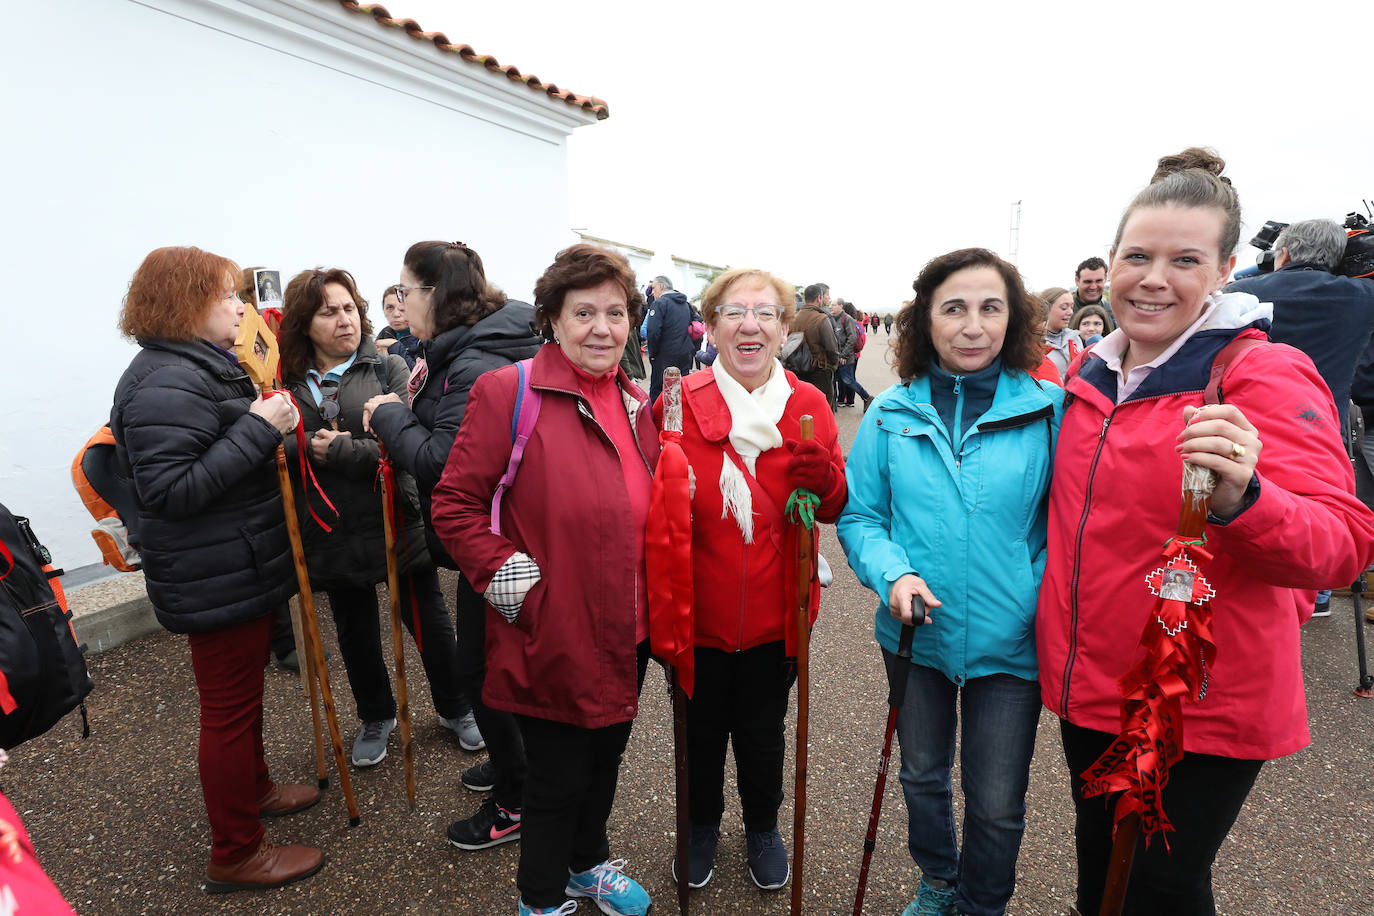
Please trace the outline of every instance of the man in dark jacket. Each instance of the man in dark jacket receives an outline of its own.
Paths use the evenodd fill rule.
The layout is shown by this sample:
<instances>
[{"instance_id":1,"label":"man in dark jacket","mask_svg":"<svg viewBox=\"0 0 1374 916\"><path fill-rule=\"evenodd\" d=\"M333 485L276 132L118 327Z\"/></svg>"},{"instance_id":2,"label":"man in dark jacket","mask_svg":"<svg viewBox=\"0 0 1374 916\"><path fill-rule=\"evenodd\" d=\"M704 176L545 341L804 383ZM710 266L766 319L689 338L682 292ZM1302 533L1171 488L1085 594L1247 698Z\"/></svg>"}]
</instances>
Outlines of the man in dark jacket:
<instances>
[{"instance_id":1,"label":"man in dark jacket","mask_svg":"<svg viewBox=\"0 0 1374 916\"><path fill-rule=\"evenodd\" d=\"M807 286L803 293L803 304L794 317L790 331L803 333L805 342L811 353L813 368L807 373L798 373L798 378L815 386L825 394L833 412L835 408L834 385L834 371L840 364L840 351L834 328L827 308L830 302L829 285L818 283Z\"/></svg>"},{"instance_id":2,"label":"man in dark jacket","mask_svg":"<svg viewBox=\"0 0 1374 916\"><path fill-rule=\"evenodd\" d=\"M855 306L842 300L835 300L830 307L830 313L840 353L840 361L835 373L839 393L845 395L843 406L854 406L854 395L858 394L862 399L865 411L873 399L858 381L855 375L859 345L860 331L857 321L849 312Z\"/></svg>"},{"instance_id":3,"label":"man in dark jacket","mask_svg":"<svg viewBox=\"0 0 1374 916\"><path fill-rule=\"evenodd\" d=\"M1273 304L1274 314L1270 335L1272 341L1289 344L1307 354L1331 390L1342 424L1341 434L1347 434L1352 382L1361 353L1368 348L1374 328L1374 281L1338 276L1331 272L1343 259L1347 240L1345 232L1335 221L1320 219L1294 223L1285 228L1275 241L1275 271L1231 283L1226 290L1250 293ZM1329 615L1329 591L1320 591L1313 616Z\"/></svg>"},{"instance_id":4,"label":"man in dark jacket","mask_svg":"<svg viewBox=\"0 0 1374 916\"><path fill-rule=\"evenodd\" d=\"M656 401L662 389L663 370L668 366L677 366L684 376L693 371L693 361L697 346L690 336L690 325L693 319L693 311L685 295L675 290L667 276L655 277L653 285L654 297L646 321L646 340L651 367L650 386L650 400Z\"/></svg>"}]
</instances>

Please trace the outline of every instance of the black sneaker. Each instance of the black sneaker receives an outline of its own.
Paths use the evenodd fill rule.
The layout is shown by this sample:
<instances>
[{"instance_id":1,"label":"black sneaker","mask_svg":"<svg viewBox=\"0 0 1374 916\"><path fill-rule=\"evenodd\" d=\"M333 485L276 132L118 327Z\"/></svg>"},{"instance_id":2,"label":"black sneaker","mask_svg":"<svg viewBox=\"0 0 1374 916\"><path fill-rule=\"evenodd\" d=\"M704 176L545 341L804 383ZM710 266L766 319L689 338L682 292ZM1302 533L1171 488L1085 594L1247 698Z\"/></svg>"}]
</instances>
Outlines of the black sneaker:
<instances>
[{"instance_id":1,"label":"black sneaker","mask_svg":"<svg viewBox=\"0 0 1374 916\"><path fill-rule=\"evenodd\" d=\"M1327 601L1315 603L1312 617L1315 618L1327 617L1331 616L1331 612L1329 600Z\"/></svg>"},{"instance_id":2,"label":"black sneaker","mask_svg":"<svg viewBox=\"0 0 1374 916\"><path fill-rule=\"evenodd\" d=\"M451 823L447 829L447 836L451 845L464 850L481 850L519 839L522 814L518 811L512 812L498 805L494 798L487 798L472 817Z\"/></svg>"},{"instance_id":3,"label":"black sneaker","mask_svg":"<svg viewBox=\"0 0 1374 916\"><path fill-rule=\"evenodd\" d=\"M704 826L692 825L690 836L688 854L689 858L688 865L689 870L688 887L695 889L704 887L713 876L714 862L719 836L719 829L717 825ZM674 881L678 881L677 861L675 856L670 867Z\"/></svg>"},{"instance_id":4,"label":"black sneaker","mask_svg":"<svg viewBox=\"0 0 1374 916\"><path fill-rule=\"evenodd\" d=\"M778 890L786 884L790 876L790 867L785 846L778 830L774 829L766 832L745 832L748 852L748 865L751 878L760 889L768 891Z\"/></svg>"},{"instance_id":5,"label":"black sneaker","mask_svg":"<svg viewBox=\"0 0 1374 916\"><path fill-rule=\"evenodd\" d=\"M461 776L462 785L469 790L476 792L489 792L493 790L495 785L495 768L493 762L489 759L464 770Z\"/></svg>"}]
</instances>

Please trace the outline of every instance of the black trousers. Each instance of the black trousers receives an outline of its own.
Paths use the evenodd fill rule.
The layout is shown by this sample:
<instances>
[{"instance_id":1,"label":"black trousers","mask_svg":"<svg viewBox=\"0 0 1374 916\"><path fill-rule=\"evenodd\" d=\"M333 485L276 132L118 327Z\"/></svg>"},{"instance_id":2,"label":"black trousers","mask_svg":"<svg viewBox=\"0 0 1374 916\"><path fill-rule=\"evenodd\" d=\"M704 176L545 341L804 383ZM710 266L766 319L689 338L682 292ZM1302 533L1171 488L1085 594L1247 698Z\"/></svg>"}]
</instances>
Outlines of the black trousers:
<instances>
[{"instance_id":1,"label":"black trousers","mask_svg":"<svg viewBox=\"0 0 1374 916\"><path fill-rule=\"evenodd\" d=\"M833 412L835 405L834 369L814 369L808 372L796 374L800 380L811 384L824 394Z\"/></svg>"},{"instance_id":2,"label":"black trousers","mask_svg":"<svg viewBox=\"0 0 1374 916\"><path fill-rule=\"evenodd\" d=\"M383 652L377 592L374 586L328 589L331 610L345 667L360 719L364 721L384 720L396 716L396 705ZM416 639L437 714L449 718L461 716L468 707L459 685L454 625L443 599L436 568L430 567L400 576L400 611L404 626ZM415 617L418 608L419 634L415 629Z\"/></svg>"},{"instance_id":3,"label":"black trousers","mask_svg":"<svg viewBox=\"0 0 1374 916\"><path fill-rule=\"evenodd\" d=\"M1212 889L1212 864L1257 777L1263 762L1187 752L1171 769L1161 802L1176 831L1168 835L1169 850L1157 835L1146 848L1143 837L1138 844L1125 900L1124 916L1213 916L1216 912ZM1084 800L1082 775L1117 736L1078 727L1061 719L1061 733L1071 779L1076 818L1075 836L1078 867L1077 910L1086 915L1100 911L1112 845L1113 809L1103 795Z\"/></svg>"},{"instance_id":4,"label":"black trousers","mask_svg":"<svg viewBox=\"0 0 1374 916\"><path fill-rule=\"evenodd\" d=\"M536 909L562 905L569 872L583 872L609 858L609 843L606 827L613 805L621 760L631 732L631 720L595 730L523 715L516 715L530 767L525 787L517 884L525 904ZM647 640L638 646L637 671L638 686L642 685L649 656Z\"/></svg>"},{"instance_id":5,"label":"black trousers","mask_svg":"<svg viewBox=\"0 0 1374 916\"><path fill-rule=\"evenodd\" d=\"M527 761L521 732L512 713L491 709L481 698L486 669L485 662L485 599L460 575L458 579L456 598L458 665L458 681L464 695L470 699L477 723L485 741L488 755L495 772L493 794L498 804L510 810L521 809L527 770Z\"/></svg>"},{"instance_id":6,"label":"black trousers","mask_svg":"<svg viewBox=\"0 0 1374 916\"><path fill-rule=\"evenodd\" d=\"M274 619L271 632L270 643L271 649L276 658L280 661L296 649L294 633L291 618L289 602L281 604L274 613Z\"/></svg>"},{"instance_id":7,"label":"black trousers","mask_svg":"<svg viewBox=\"0 0 1374 916\"><path fill-rule=\"evenodd\" d=\"M691 822L698 826L718 825L724 812L724 779L727 742L733 745L744 824L748 832L766 832L776 828L778 810L783 798L784 730L790 689L796 673L785 657L784 643L779 640L738 653L699 647L695 651L695 687L688 705L688 756Z\"/></svg>"}]
</instances>

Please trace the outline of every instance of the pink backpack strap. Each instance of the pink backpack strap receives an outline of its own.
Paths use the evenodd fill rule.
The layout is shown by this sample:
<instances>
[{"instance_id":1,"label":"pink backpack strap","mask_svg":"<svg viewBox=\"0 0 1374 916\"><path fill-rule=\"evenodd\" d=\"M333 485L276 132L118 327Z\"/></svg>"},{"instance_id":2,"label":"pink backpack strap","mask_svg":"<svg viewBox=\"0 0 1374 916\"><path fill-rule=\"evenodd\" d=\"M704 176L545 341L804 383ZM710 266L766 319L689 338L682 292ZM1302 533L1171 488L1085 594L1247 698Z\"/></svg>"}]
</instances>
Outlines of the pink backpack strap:
<instances>
[{"instance_id":1,"label":"pink backpack strap","mask_svg":"<svg viewBox=\"0 0 1374 916\"><path fill-rule=\"evenodd\" d=\"M516 362L518 378L515 404L511 424L512 447L507 467L494 492L492 503L490 532L497 535L501 535L500 511L503 494L513 484L523 457L524 450L532 434L538 415L542 397L540 393L532 389L530 382L532 358Z\"/></svg>"},{"instance_id":2,"label":"pink backpack strap","mask_svg":"<svg viewBox=\"0 0 1374 916\"><path fill-rule=\"evenodd\" d=\"M1210 371L1208 382L1204 390L1204 404L1217 404L1223 402L1222 382L1227 368L1239 360L1244 353L1268 341L1257 338L1238 336L1225 346L1216 356Z\"/></svg>"}]
</instances>

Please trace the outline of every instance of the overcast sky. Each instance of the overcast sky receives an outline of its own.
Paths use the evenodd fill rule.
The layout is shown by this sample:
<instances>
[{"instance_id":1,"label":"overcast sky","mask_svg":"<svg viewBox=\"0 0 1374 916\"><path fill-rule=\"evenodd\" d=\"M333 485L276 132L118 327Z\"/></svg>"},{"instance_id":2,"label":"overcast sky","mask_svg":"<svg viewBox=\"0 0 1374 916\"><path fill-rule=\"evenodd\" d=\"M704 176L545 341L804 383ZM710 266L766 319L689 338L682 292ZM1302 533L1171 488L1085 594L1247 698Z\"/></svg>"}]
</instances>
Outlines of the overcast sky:
<instances>
[{"instance_id":1,"label":"overcast sky","mask_svg":"<svg viewBox=\"0 0 1374 916\"><path fill-rule=\"evenodd\" d=\"M696 260L770 269L799 284L822 281L866 311L896 309L924 261L947 250L980 244L1008 255L1013 202L1022 201L1018 263L1032 289L1071 284L1074 266L1086 256L1107 254L1123 207L1148 179L1159 156L1192 145L1211 145L1224 156L1246 213L1243 243L1267 219L1337 218L1374 196L1374 108L1369 74L1374 65L1374 1L1311 0L1291 6L1301 18L1281 17L1282 4L1238 0L1159 3L1007 3L733 2L662 3L627 1L462 3L451 0L390 0L388 10L565 88L608 100L611 117L575 132L570 145L571 225L604 237ZM1252 263L1257 251L1242 244L1238 266Z\"/></svg>"}]
</instances>

